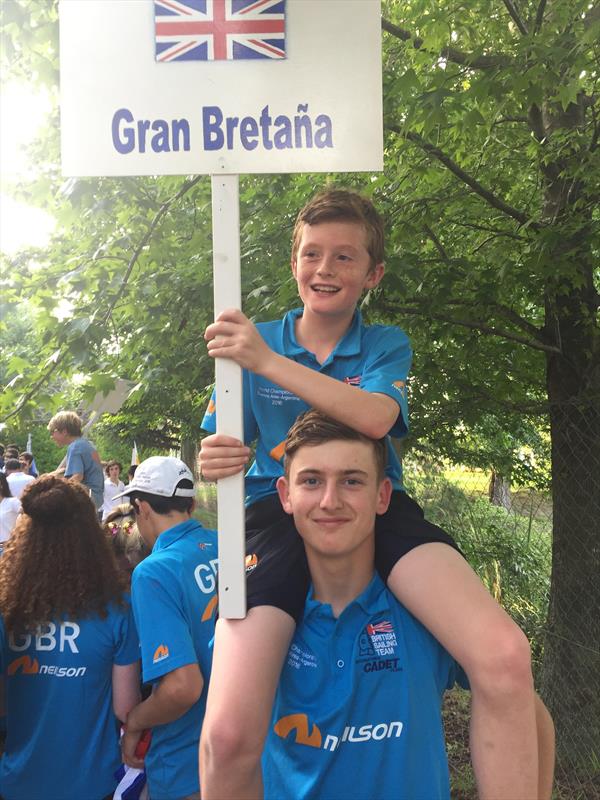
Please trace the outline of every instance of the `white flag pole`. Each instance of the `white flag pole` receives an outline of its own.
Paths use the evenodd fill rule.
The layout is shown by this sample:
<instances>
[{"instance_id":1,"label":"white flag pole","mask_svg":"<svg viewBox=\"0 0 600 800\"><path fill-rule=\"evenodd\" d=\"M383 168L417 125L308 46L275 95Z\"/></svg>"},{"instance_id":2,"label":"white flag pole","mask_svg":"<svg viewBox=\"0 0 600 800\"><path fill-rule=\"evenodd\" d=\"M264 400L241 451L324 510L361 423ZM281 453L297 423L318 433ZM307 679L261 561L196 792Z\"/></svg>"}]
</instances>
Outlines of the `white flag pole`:
<instances>
[{"instance_id":1,"label":"white flag pole","mask_svg":"<svg viewBox=\"0 0 600 800\"><path fill-rule=\"evenodd\" d=\"M217 481L219 585L219 616L228 619L246 617L244 478L241 472L236 475ZM241 281L239 227L239 175L211 176L212 202L214 309L215 317L226 308L241 308ZM215 363L217 419L217 432L236 437L243 442L242 369L230 359L216 358Z\"/></svg>"}]
</instances>

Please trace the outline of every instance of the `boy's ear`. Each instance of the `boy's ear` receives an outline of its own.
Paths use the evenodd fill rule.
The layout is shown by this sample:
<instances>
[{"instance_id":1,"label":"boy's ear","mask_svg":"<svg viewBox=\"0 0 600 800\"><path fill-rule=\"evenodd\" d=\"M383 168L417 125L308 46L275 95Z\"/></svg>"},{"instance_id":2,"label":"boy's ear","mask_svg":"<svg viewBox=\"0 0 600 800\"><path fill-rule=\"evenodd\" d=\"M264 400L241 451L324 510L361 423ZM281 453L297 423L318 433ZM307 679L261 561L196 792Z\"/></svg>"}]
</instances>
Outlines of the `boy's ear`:
<instances>
[{"instance_id":1,"label":"boy's ear","mask_svg":"<svg viewBox=\"0 0 600 800\"><path fill-rule=\"evenodd\" d=\"M379 284L383 277L385 272L385 266L383 262L382 262L375 265L369 272L366 279L365 286L366 289L371 289L375 287Z\"/></svg>"},{"instance_id":2,"label":"boy's ear","mask_svg":"<svg viewBox=\"0 0 600 800\"><path fill-rule=\"evenodd\" d=\"M383 514L387 511L391 498L393 488L391 481L387 476L381 482L378 489L376 509L376 513L379 515Z\"/></svg>"},{"instance_id":3,"label":"boy's ear","mask_svg":"<svg viewBox=\"0 0 600 800\"><path fill-rule=\"evenodd\" d=\"M276 486L282 507L287 514L292 514L292 507L289 495L289 488L287 478L284 476L280 476L277 481Z\"/></svg>"},{"instance_id":4,"label":"boy's ear","mask_svg":"<svg viewBox=\"0 0 600 800\"><path fill-rule=\"evenodd\" d=\"M297 274L297 256L293 256L290 262L291 266L291 270L294 278L296 278Z\"/></svg>"}]
</instances>

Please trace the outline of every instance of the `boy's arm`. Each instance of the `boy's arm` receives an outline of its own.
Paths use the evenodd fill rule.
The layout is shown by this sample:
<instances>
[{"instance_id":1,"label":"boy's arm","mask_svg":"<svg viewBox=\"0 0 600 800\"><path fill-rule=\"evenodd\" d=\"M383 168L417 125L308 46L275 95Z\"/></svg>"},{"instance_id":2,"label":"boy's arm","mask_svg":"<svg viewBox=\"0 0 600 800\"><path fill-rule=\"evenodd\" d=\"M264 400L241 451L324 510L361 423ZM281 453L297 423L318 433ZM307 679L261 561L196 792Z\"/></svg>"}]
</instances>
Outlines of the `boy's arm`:
<instances>
[{"instance_id":1,"label":"boy's arm","mask_svg":"<svg viewBox=\"0 0 600 800\"><path fill-rule=\"evenodd\" d=\"M144 730L155 726L169 723L179 718L197 702L201 695L204 683L202 674L197 663L192 663L178 668L164 675L160 680L157 687L148 698L134 707L128 714L124 733L121 742L123 761L131 767L143 768L143 760L135 757L135 749Z\"/></svg>"},{"instance_id":2,"label":"boy's arm","mask_svg":"<svg viewBox=\"0 0 600 800\"><path fill-rule=\"evenodd\" d=\"M61 476L65 474L64 473L66 468L66 463L67 459L65 455L60 463L56 469L46 474Z\"/></svg>"},{"instance_id":3,"label":"boy's arm","mask_svg":"<svg viewBox=\"0 0 600 800\"><path fill-rule=\"evenodd\" d=\"M322 412L372 438L381 438L390 431L399 414L399 405L392 397L374 392L369 392L317 372L272 351L264 341L254 326L240 310L230 309L220 314L216 322L207 327L205 337L208 342L208 352L211 357L231 358L240 366L262 376L303 399L306 403Z\"/></svg>"},{"instance_id":4,"label":"boy's arm","mask_svg":"<svg viewBox=\"0 0 600 800\"><path fill-rule=\"evenodd\" d=\"M115 716L122 721L126 720L128 714L140 701L139 660L126 665L113 664L112 673L113 709Z\"/></svg>"},{"instance_id":5,"label":"boy's arm","mask_svg":"<svg viewBox=\"0 0 600 800\"><path fill-rule=\"evenodd\" d=\"M550 800L553 786L555 758L555 733L553 721L548 710L537 694L535 698L536 708L536 723L538 738L538 762L539 766L538 793L540 800Z\"/></svg>"}]
</instances>

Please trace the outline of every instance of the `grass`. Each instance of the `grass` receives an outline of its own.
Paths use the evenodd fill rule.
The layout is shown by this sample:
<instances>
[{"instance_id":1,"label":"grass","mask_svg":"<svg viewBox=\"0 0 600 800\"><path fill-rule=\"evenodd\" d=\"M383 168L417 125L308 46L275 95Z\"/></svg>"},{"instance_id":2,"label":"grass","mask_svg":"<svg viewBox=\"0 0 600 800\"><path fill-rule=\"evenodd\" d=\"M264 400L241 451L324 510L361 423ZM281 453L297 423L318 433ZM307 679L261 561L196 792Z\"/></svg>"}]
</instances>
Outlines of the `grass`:
<instances>
[{"instance_id":1,"label":"grass","mask_svg":"<svg viewBox=\"0 0 600 800\"><path fill-rule=\"evenodd\" d=\"M217 496L215 484L199 483L197 491L197 506L194 512L194 518L198 519L205 527L217 529Z\"/></svg>"}]
</instances>

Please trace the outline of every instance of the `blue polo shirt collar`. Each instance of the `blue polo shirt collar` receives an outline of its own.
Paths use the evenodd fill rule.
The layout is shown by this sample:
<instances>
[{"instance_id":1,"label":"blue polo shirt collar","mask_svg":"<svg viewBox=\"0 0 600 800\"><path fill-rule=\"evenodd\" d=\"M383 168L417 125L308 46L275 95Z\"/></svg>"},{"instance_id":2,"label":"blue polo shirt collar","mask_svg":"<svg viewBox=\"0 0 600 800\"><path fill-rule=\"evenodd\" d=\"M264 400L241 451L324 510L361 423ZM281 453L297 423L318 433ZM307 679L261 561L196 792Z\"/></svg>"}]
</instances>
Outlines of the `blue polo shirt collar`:
<instances>
[{"instance_id":1,"label":"blue polo shirt collar","mask_svg":"<svg viewBox=\"0 0 600 800\"><path fill-rule=\"evenodd\" d=\"M325 364L337 356L355 356L361 354L361 344L364 326L360 312L357 308L349 329L339 342ZM286 356L291 357L305 353L306 349L298 343L295 333L295 320L303 314L303 307L287 312L283 320L282 331L282 350Z\"/></svg>"},{"instance_id":2,"label":"blue polo shirt collar","mask_svg":"<svg viewBox=\"0 0 600 800\"><path fill-rule=\"evenodd\" d=\"M190 519L176 525L160 534L153 546L152 553L157 552L168 547L180 539L190 531L195 530L199 527L201 527L200 523L194 519Z\"/></svg>"},{"instance_id":3,"label":"blue polo shirt collar","mask_svg":"<svg viewBox=\"0 0 600 800\"><path fill-rule=\"evenodd\" d=\"M354 607L358 605L363 612L371 616L390 609L389 596L379 575L375 573L371 581L364 591L347 606L340 616L339 620L353 613ZM305 605L304 615L306 620L314 615L333 618L333 613L330 604L322 603L314 598L314 588L311 584Z\"/></svg>"}]
</instances>

